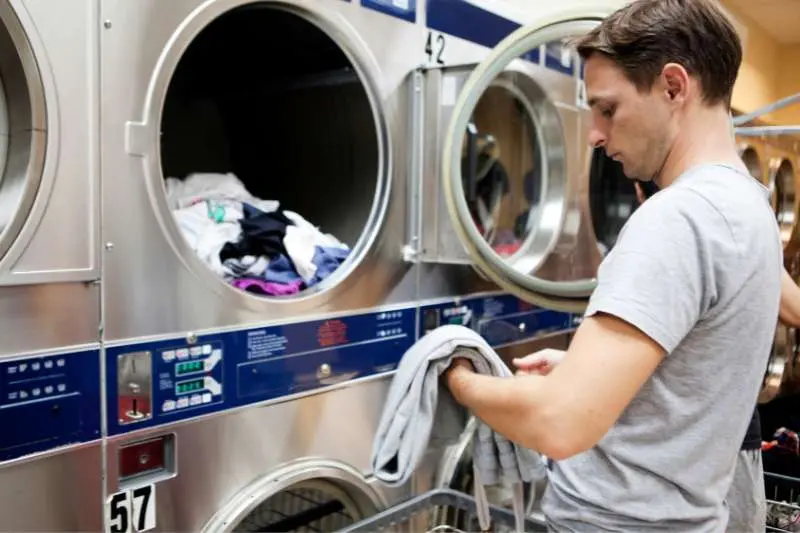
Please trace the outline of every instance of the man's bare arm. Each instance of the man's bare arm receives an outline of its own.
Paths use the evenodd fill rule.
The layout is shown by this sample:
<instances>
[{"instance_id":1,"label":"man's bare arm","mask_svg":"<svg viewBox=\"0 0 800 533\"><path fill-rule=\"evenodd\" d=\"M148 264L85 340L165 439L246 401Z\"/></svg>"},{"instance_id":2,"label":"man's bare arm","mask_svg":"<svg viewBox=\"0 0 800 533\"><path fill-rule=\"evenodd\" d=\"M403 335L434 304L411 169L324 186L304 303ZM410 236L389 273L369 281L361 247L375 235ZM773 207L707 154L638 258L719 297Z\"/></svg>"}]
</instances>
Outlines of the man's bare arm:
<instances>
[{"instance_id":1,"label":"man's bare arm","mask_svg":"<svg viewBox=\"0 0 800 533\"><path fill-rule=\"evenodd\" d=\"M503 378L475 374L464 364L457 364L447 375L448 384L456 399L495 430L520 444L543 453L557 460L572 456L592 447L607 433L655 370L666 354L663 348L634 326L614 316L600 314L585 319L577 331L563 361L546 376L531 375Z\"/></svg>"}]
</instances>

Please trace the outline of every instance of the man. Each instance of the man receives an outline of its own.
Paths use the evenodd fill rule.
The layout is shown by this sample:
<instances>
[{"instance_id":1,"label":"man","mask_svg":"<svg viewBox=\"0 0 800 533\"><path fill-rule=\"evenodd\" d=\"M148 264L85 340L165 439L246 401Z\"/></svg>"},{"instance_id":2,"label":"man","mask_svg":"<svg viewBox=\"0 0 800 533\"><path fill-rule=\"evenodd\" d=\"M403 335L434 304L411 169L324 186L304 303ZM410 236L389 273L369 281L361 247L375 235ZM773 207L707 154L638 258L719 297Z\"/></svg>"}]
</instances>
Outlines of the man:
<instances>
[{"instance_id":1,"label":"man","mask_svg":"<svg viewBox=\"0 0 800 533\"><path fill-rule=\"evenodd\" d=\"M530 375L504 379L475 374L465 360L456 361L445 377L455 398L497 431L526 446L540 451L554 460L542 507L551 529L560 532L649 531L720 532L726 529L728 514L724 499L731 482L737 454L757 397L778 314L782 265L780 239L765 188L750 177L738 156L730 131L729 104L742 53L737 33L713 0L639 0L618 11L576 44L585 64L586 93L594 115L590 142L621 163L628 178L654 182L661 190L634 212L599 269L597 287L563 361L546 376Z\"/></svg>"},{"instance_id":2,"label":"man","mask_svg":"<svg viewBox=\"0 0 800 533\"><path fill-rule=\"evenodd\" d=\"M754 409L737 457L733 479L725 499L729 512L728 533L751 533L763 530L766 522L766 500L761 449L762 440L758 410ZM782 275L779 320L785 325L796 328L800 327L800 289L785 270ZM518 370L517 375L546 375L564 359L565 352L561 350L547 349L513 361ZM637 196L640 202L644 201L644 196L637 185Z\"/></svg>"}]
</instances>

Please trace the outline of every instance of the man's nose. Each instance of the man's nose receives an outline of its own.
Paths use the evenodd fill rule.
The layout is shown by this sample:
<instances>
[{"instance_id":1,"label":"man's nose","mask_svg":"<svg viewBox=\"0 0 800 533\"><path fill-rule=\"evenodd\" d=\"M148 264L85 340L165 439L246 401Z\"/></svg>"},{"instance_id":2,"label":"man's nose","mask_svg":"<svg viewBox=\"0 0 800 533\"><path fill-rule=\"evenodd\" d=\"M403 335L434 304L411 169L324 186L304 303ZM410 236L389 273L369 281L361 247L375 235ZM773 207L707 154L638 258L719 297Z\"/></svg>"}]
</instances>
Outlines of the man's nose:
<instances>
[{"instance_id":1,"label":"man's nose","mask_svg":"<svg viewBox=\"0 0 800 533\"><path fill-rule=\"evenodd\" d=\"M605 145L606 141L605 135L595 127L592 127L588 135L588 139L589 143L593 148L597 148Z\"/></svg>"}]
</instances>

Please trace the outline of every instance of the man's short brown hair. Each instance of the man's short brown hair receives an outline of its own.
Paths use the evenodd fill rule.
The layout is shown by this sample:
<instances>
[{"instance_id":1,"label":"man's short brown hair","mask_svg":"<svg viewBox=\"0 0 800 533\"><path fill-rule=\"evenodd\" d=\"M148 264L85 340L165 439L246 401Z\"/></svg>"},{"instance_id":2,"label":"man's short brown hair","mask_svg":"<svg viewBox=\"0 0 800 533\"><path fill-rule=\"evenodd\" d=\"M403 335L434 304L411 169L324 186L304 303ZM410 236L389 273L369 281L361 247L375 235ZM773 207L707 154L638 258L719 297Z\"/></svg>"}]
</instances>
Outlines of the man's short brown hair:
<instances>
[{"instance_id":1,"label":"man's short brown hair","mask_svg":"<svg viewBox=\"0 0 800 533\"><path fill-rule=\"evenodd\" d=\"M692 77L699 79L704 101L711 105L723 103L729 106L733 89L742 58L742 44L731 22L714 0L637 0L612 14L588 34L574 41L579 54L585 60L597 52L615 61L640 91L650 90L666 63L674 62L682 65Z\"/></svg>"}]
</instances>

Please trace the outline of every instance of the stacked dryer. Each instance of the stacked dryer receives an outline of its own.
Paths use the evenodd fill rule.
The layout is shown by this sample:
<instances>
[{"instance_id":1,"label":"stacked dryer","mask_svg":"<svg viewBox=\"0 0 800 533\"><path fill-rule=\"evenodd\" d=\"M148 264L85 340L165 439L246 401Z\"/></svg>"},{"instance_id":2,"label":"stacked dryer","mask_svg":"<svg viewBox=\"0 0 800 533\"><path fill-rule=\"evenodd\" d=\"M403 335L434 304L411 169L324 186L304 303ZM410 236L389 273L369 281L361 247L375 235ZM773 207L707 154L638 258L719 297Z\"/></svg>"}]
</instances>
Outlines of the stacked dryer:
<instances>
[{"instance_id":1,"label":"stacked dryer","mask_svg":"<svg viewBox=\"0 0 800 533\"><path fill-rule=\"evenodd\" d=\"M332 530L382 508L393 497L369 479L369 455L390 371L415 338L414 278L402 256L406 226L405 94L400 91L407 66L387 44L388 34L400 44L415 40L414 27L378 12L342 1L151 0L102 2L102 57L103 217L106 248L103 285L108 423L106 492L110 502L122 502L144 490L156 493L152 509L157 531L224 531L291 530L304 527ZM125 506L119 503L108 524L121 528Z\"/></svg>"},{"instance_id":2,"label":"stacked dryer","mask_svg":"<svg viewBox=\"0 0 800 533\"><path fill-rule=\"evenodd\" d=\"M0 531L99 531L102 526L101 493L101 401L99 331L100 323L98 231L99 195L97 136L97 3L89 0L67 0L54 3L48 0L12 0L0 3L0 263L0 497Z\"/></svg>"}]
</instances>

